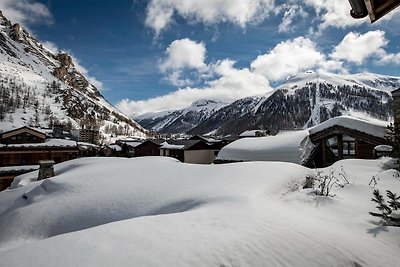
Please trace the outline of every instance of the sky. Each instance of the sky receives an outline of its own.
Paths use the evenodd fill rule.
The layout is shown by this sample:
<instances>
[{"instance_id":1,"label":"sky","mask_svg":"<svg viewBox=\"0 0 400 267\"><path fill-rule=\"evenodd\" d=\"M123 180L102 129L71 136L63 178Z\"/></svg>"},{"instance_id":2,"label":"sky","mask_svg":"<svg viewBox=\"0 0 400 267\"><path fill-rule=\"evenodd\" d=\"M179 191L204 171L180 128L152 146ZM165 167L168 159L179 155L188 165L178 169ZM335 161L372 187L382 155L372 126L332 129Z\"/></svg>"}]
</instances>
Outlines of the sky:
<instances>
[{"instance_id":1,"label":"sky","mask_svg":"<svg viewBox=\"0 0 400 267\"><path fill-rule=\"evenodd\" d=\"M20 23L48 48L53 51L66 51L73 57L76 66L101 92L108 101L127 114L133 116L145 113L185 107L198 100L212 99L228 103L244 97L266 94L281 84L290 76L310 70L317 72L350 73L371 72L400 77L400 7L372 25L368 19L354 20L349 16L350 6L348 1L340 0L146 0L0 0L0 9L9 20Z\"/></svg>"}]
</instances>

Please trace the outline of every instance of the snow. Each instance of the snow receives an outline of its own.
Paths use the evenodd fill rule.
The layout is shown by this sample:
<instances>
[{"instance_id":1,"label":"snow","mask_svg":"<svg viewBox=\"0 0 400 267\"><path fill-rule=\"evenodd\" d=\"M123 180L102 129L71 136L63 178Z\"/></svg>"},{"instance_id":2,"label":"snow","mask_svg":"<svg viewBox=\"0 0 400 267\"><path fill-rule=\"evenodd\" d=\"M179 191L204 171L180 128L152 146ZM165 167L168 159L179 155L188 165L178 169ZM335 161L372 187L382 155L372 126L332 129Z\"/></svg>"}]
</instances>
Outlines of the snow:
<instances>
[{"instance_id":1,"label":"snow","mask_svg":"<svg viewBox=\"0 0 400 267\"><path fill-rule=\"evenodd\" d=\"M393 151L393 147L389 145L379 145L375 147L374 150L374 151L381 152L391 152Z\"/></svg>"},{"instance_id":2,"label":"snow","mask_svg":"<svg viewBox=\"0 0 400 267\"><path fill-rule=\"evenodd\" d=\"M317 125L309 129L310 135L324 130L328 128L336 125L366 133L373 136L384 138L387 133L387 128L386 130L387 123L383 122L379 122L376 120L365 120L348 116L342 116L338 117L335 117Z\"/></svg>"},{"instance_id":3,"label":"snow","mask_svg":"<svg viewBox=\"0 0 400 267\"><path fill-rule=\"evenodd\" d=\"M107 146L109 147L109 148L118 152L122 151L122 150L121 146L120 146L116 144L111 144Z\"/></svg>"},{"instance_id":4,"label":"snow","mask_svg":"<svg viewBox=\"0 0 400 267\"><path fill-rule=\"evenodd\" d=\"M254 138L244 138L233 142L222 148L216 159L226 161L281 161L301 164L306 162L309 158L315 147L309 136L334 126L340 126L366 133L375 137L384 138L386 134L386 130L385 123L374 119L368 120L356 118L348 116L335 117L313 127L299 131L290 131L278 133L276 136L270 136Z\"/></svg>"},{"instance_id":5,"label":"snow","mask_svg":"<svg viewBox=\"0 0 400 267\"><path fill-rule=\"evenodd\" d=\"M316 175L315 171L295 164L276 162L251 162L221 165L201 165L185 164L169 158L159 157L138 158L91 158L79 159L55 165L56 176L43 181L33 182L0 193L0 257L2 266L237 266L391 266L398 261L398 242L400 238L400 228L379 225L377 220L367 213L375 210L374 203L370 201L373 189L400 191L400 182L389 168L390 159L370 160L347 160L338 162L331 167L336 171L343 167L350 182L343 188L338 187L333 190L334 197L322 197L314 195L311 189L301 189L306 176ZM374 189L368 185L372 176L378 173L379 181ZM36 174L25 174L25 179Z\"/></svg>"},{"instance_id":6,"label":"snow","mask_svg":"<svg viewBox=\"0 0 400 267\"><path fill-rule=\"evenodd\" d=\"M39 168L39 165L25 165L23 166L12 166L0 167L0 173L3 172L13 172L26 171L30 171L35 170Z\"/></svg>"},{"instance_id":7,"label":"snow","mask_svg":"<svg viewBox=\"0 0 400 267\"><path fill-rule=\"evenodd\" d=\"M305 151L301 144L306 145L310 143L303 140L308 139L309 134L307 130L302 130L300 131L290 131L284 132L275 136L271 136L251 138L243 138L233 142L222 148L217 157L218 160L245 161L279 161L296 163L301 164L303 159L308 155L304 155ZM307 154L312 152L308 150Z\"/></svg>"},{"instance_id":8,"label":"snow","mask_svg":"<svg viewBox=\"0 0 400 267\"><path fill-rule=\"evenodd\" d=\"M44 143L31 143L13 144L9 144L4 147L15 148L31 148L50 147L77 147L77 142L75 141L63 139L46 139Z\"/></svg>"},{"instance_id":9,"label":"snow","mask_svg":"<svg viewBox=\"0 0 400 267\"><path fill-rule=\"evenodd\" d=\"M256 137L257 133L260 133L264 135L266 134L266 131L265 130L261 130L257 129L259 130L248 130L243 132L238 136L243 137Z\"/></svg>"},{"instance_id":10,"label":"snow","mask_svg":"<svg viewBox=\"0 0 400 267\"><path fill-rule=\"evenodd\" d=\"M179 150L184 149L185 145L183 145L169 144L168 142L164 142L162 143L161 144L160 150L161 149L175 149Z\"/></svg>"}]
</instances>

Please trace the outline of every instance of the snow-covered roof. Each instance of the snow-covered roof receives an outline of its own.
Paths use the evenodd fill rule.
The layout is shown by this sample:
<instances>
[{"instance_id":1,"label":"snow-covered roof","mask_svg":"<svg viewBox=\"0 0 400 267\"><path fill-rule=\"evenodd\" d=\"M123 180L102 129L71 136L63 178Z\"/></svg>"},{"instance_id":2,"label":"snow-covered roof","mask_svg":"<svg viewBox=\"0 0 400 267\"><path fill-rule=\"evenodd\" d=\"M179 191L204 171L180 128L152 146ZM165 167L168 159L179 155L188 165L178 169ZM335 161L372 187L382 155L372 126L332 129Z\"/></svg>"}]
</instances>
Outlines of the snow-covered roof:
<instances>
[{"instance_id":1,"label":"snow-covered roof","mask_svg":"<svg viewBox=\"0 0 400 267\"><path fill-rule=\"evenodd\" d=\"M315 147L310 138L310 135L323 131L334 126L340 126L368 134L383 139L386 133L386 128L384 122L377 121L373 120L369 121L357 118L344 116L340 116L328 120L318 125L305 130L297 131L289 131L280 133L275 136L270 136L255 138L244 138L233 142L222 149L217 156L217 160L236 161L278 161L291 162L301 164L306 163Z\"/></svg>"},{"instance_id":2,"label":"snow-covered roof","mask_svg":"<svg viewBox=\"0 0 400 267\"><path fill-rule=\"evenodd\" d=\"M181 150L179 149L184 149L185 145L181 145L169 144L168 142L164 142L163 144L162 142L160 149L176 149Z\"/></svg>"},{"instance_id":3,"label":"snow-covered roof","mask_svg":"<svg viewBox=\"0 0 400 267\"><path fill-rule=\"evenodd\" d=\"M224 147L219 153L217 159L220 160L247 161L279 161L296 163L300 164L307 160L315 146L314 146L309 138L308 130L302 130L300 131L292 131L284 132L275 136L270 136L255 138L244 138L233 142Z\"/></svg>"},{"instance_id":4,"label":"snow-covered roof","mask_svg":"<svg viewBox=\"0 0 400 267\"><path fill-rule=\"evenodd\" d=\"M111 144L109 145L108 146L108 147L118 152L122 151L122 150L121 146L120 146L116 144Z\"/></svg>"},{"instance_id":5,"label":"snow-covered roof","mask_svg":"<svg viewBox=\"0 0 400 267\"><path fill-rule=\"evenodd\" d=\"M377 146L373 149L377 152L391 152L393 151L393 147L389 145L379 145Z\"/></svg>"},{"instance_id":6,"label":"snow-covered roof","mask_svg":"<svg viewBox=\"0 0 400 267\"><path fill-rule=\"evenodd\" d=\"M257 133L262 133L260 134L265 135L267 131L258 129L256 130L248 130L243 132L238 136L243 137L256 137L257 135Z\"/></svg>"},{"instance_id":7,"label":"snow-covered roof","mask_svg":"<svg viewBox=\"0 0 400 267\"><path fill-rule=\"evenodd\" d=\"M118 142L122 144L125 144L129 146L134 148L143 143L144 142L138 141L131 141L119 140Z\"/></svg>"},{"instance_id":8,"label":"snow-covered roof","mask_svg":"<svg viewBox=\"0 0 400 267\"><path fill-rule=\"evenodd\" d=\"M30 171L37 170L39 167L39 165L26 165L22 166L12 166L0 167L0 173L18 172L25 171Z\"/></svg>"},{"instance_id":9,"label":"snow-covered roof","mask_svg":"<svg viewBox=\"0 0 400 267\"><path fill-rule=\"evenodd\" d=\"M350 129L365 133L380 138L384 138L387 133L386 126L387 124L384 122L376 120L369 120L363 119L347 116L341 116L332 118L313 127L309 128L310 135L317 133L334 126L341 126Z\"/></svg>"},{"instance_id":10,"label":"snow-covered roof","mask_svg":"<svg viewBox=\"0 0 400 267\"><path fill-rule=\"evenodd\" d=\"M30 143L14 144L10 144L4 145L4 147L9 148L40 148L44 147L49 148L56 148L60 147L67 148L73 148L77 147L77 142L75 141L63 139L46 139L45 142L41 143Z\"/></svg>"},{"instance_id":11,"label":"snow-covered roof","mask_svg":"<svg viewBox=\"0 0 400 267\"><path fill-rule=\"evenodd\" d=\"M91 143L86 142L82 142L81 141L77 142L78 146L81 147L92 147L99 148L99 146Z\"/></svg>"}]
</instances>

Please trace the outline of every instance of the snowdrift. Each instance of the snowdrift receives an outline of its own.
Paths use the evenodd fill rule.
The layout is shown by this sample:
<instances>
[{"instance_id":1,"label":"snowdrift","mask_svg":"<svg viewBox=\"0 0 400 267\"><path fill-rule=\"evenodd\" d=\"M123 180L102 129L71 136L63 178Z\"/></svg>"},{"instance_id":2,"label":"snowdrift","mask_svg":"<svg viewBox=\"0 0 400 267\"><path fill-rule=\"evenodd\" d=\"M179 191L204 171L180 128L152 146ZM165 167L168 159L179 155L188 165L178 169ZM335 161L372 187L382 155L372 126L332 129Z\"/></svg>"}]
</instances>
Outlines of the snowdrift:
<instances>
[{"instance_id":1,"label":"snowdrift","mask_svg":"<svg viewBox=\"0 0 400 267\"><path fill-rule=\"evenodd\" d=\"M0 266L361 266L388 266L398 261L398 249L400 237L400 228L379 225L375 218L368 215L368 211L374 211L374 204L370 201L373 189L368 185L373 175L378 176L376 188L400 192L400 182L389 168L389 159L383 159L374 161L356 160L341 161L332 166L333 170L344 168L350 184L342 188L335 189L333 198L315 196L310 189L302 189L306 177L315 175L316 171L295 164L279 162L251 162L222 165L198 165L184 164L169 158L150 157L133 159L117 158L93 158L73 160L56 165L56 176L43 181L34 181L35 172L18 177L14 182L13 189L0 192Z\"/></svg>"}]
</instances>

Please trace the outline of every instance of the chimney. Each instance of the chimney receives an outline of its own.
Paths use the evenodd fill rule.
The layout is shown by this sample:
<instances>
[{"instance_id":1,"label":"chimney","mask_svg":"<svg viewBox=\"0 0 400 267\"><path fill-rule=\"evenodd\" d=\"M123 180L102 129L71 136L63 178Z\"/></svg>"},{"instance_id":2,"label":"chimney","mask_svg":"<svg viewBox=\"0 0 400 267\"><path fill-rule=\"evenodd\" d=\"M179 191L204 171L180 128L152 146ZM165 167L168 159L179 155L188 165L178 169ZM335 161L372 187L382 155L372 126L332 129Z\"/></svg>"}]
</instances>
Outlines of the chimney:
<instances>
[{"instance_id":1,"label":"chimney","mask_svg":"<svg viewBox=\"0 0 400 267\"><path fill-rule=\"evenodd\" d=\"M55 176L54 169L54 163L56 163L52 160L40 160L39 163L40 167L39 168L38 180L41 180Z\"/></svg>"},{"instance_id":2,"label":"chimney","mask_svg":"<svg viewBox=\"0 0 400 267\"><path fill-rule=\"evenodd\" d=\"M394 120L394 122L396 125L400 125L400 88L391 92L392 94L393 101L392 104Z\"/></svg>"}]
</instances>

